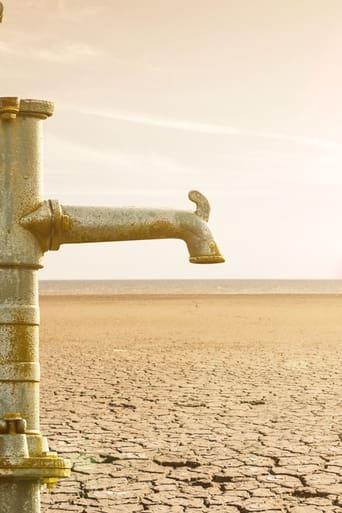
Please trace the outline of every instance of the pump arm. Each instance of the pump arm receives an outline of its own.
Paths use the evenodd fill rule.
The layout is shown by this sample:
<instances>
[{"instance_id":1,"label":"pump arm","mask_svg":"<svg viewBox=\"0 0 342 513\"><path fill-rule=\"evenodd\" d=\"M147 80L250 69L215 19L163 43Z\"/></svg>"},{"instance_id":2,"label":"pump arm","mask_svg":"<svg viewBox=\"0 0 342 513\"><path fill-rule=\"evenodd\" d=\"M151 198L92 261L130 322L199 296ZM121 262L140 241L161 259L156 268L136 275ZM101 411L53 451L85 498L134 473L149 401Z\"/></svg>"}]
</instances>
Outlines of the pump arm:
<instances>
[{"instance_id":1,"label":"pump arm","mask_svg":"<svg viewBox=\"0 0 342 513\"><path fill-rule=\"evenodd\" d=\"M62 206L57 202L51 200L43 203L33 212L22 218L21 225L31 231L39 240L42 247L45 251L50 249L57 250L61 244L99 242L160 239L176 238L184 240L188 247L191 263L219 263L224 261L211 232L207 224L210 208L208 200L199 191L191 191L188 197L198 206L195 212L169 209L125 208L66 206Z\"/></svg>"}]
</instances>

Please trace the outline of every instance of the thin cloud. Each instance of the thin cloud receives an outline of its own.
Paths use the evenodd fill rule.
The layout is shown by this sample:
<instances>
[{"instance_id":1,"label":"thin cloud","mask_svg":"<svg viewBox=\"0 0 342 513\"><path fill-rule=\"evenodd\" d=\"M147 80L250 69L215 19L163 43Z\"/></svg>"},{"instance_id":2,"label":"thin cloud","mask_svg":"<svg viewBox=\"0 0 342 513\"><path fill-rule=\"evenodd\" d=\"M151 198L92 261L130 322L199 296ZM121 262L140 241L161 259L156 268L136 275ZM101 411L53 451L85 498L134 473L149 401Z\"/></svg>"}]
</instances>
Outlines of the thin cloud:
<instances>
[{"instance_id":1,"label":"thin cloud","mask_svg":"<svg viewBox=\"0 0 342 513\"><path fill-rule=\"evenodd\" d=\"M144 181L148 175L155 177L160 175L161 168L166 176L170 176L174 180L192 175L196 171L180 162L169 157L158 153L137 153L120 151L116 148L106 149L102 147L90 146L65 139L65 138L50 134L49 139L48 154L52 162L55 162L57 153L59 163L64 161L68 164L78 163L81 167L78 172L83 173L85 166L103 165L103 173L107 173L113 165L113 169L122 169L134 173ZM70 171L68 165L63 173L70 177ZM144 174L142 178L140 169L144 169Z\"/></svg>"},{"instance_id":2,"label":"thin cloud","mask_svg":"<svg viewBox=\"0 0 342 513\"><path fill-rule=\"evenodd\" d=\"M50 62L59 62L64 63L68 61L76 61L80 59L94 57L99 55L99 51L91 46L82 43L74 44L66 44L58 48L53 48L45 49L32 47L30 48L24 46L10 45L0 41L0 53L4 55L9 55L17 57L23 57L32 59L43 60Z\"/></svg>"},{"instance_id":3,"label":"thin cloud","mask_svg":"<svg viewBox=\"0 0 342 513\"><path fill-rule=\"evenodd\" d=\"M54 62L58 62L73 61L81 58L98 56L99 52L93 48L85 44L73 44L67 45L63 48L57 49L33 50L32 55L38 58Z\"/></svg>"},{"instance_id":4,"label":"thin cloud","mask_svg":"<svg viewBox=\"0 0 342 513\"><path fill-rule=\"evenodd\" d=\"M172 129L195 133L211 135L219 135L249 137L267 139L276 141L293 143L294 144L315 147L322 150L333 150L342 151L342 144L337 142L323 139L305 136L292 136L284 134L251 131L236 128L225 125L196 122L185 120L166 120L133 113L126 113L118 111L105 111L94 109L80 109L80 113L114 120L127 122L146 126L150 126L168 129Z\"/></svg>"},{"instance_id":5,"label":"thin cloud","mask_svg":"<svg viewBox=\"0 0 342 513\"><path fill-rule=\"evenodd\" d=\"M222 135L239 135L243 133L240 130L222 125L202 123L199 123L186 120L166 120L148 117L147 116L128 113L104 111L93 109L80 109L80 113L84 114L121 121L150 126L180 130L205 134Z\"/></svg>"}]
</instances>

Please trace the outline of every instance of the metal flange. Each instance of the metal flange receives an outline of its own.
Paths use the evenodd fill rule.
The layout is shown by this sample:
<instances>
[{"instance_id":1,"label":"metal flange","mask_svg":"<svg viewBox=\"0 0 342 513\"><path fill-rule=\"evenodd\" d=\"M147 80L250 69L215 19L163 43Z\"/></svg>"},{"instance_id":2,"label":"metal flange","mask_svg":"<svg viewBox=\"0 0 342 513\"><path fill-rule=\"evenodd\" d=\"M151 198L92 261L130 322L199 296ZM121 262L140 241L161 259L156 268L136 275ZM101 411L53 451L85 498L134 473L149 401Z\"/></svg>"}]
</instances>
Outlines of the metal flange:
<instances>
[{"instance_id":1,"label":"metal flange","mask_svg":"<svg viewBox=\"0 0 342 513\"><path fill-rule=\"evenodd\" d=\"M50 488L54 486L60 479L70 477L71 465L69 461L59 457L57 453L48 451L48 447L46 439L39 434L32 435L29 431L26 435L26 422L19 413L8 413L0 422L0 478L7 478L25 480L33 480L40 481L41 484L45 484ZM41 447L38 455L34 449L32 454L33 447ZM40 451L45 447L46 451Z\"/></svg>"},{"instance_id":2,"label":"metal flange","mask_svg":"<svg viewBox=\"0 0 342 513\"><path fill-rule=\"evenodd\" d=\"M45 119L53 115L54 108L54 104L48 101L31 99L21 99L17 97L0 97L0 118L7 120L15 120L18 115L29 117L36 117L40 119Z\"/></svg>"},{"instance_id":3,"label":"metal flange","mask_svg":"<svg viewBox=\"0 0 342 513\"><path fill-rule=\"evenodd\" d=\"M66 478L70 476L71 468L69 461L59 457L56 453L51 452L39 457L28 457L18 458L14 456L5 458L0 457L0 477L7 477L25 479L36 479L43 482L53 480L58 480L62 478Z\"/></svg>"}]
</instances>

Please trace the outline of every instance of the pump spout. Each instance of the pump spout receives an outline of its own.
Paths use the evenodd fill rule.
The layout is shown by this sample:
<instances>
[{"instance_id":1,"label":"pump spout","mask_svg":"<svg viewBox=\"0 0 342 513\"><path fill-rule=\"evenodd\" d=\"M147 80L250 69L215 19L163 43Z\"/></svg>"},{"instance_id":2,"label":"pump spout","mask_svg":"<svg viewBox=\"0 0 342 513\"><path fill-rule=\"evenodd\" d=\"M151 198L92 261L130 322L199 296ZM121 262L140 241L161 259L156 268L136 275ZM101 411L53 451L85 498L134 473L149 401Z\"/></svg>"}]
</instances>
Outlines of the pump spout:
<instances>
[{"instance_id":1,"label":"pump spout","mask_svg":"<svg viewBox=\"0 0 342 513\"><path fill-rule=\"evenodd\" d=\"M221 254L206 221L208 220L210 207L206 198L200 193L196 191L190 191L189 198L196 203L197 208L195 212L181 210L134 208L83 207L79 206L61 206L55 201L44 202L36 211L22 218L21 224L35 234L45 249L58 249L61 244L138 240L165 239L175 238L184 240L188 248L191 263L199 263L204 264L224 262L224 258Z\"/></svg>"}]
</instances>

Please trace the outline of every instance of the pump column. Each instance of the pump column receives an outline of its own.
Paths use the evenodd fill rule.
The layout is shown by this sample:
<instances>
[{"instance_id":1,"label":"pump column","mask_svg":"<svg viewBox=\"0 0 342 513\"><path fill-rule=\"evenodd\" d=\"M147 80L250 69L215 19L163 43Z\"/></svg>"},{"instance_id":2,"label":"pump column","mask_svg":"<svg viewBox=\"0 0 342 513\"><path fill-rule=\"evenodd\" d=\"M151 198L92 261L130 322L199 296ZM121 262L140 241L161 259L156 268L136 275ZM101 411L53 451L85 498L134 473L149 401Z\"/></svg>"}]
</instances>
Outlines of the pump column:
<instances>
[{"instance_id":1,"label":"pump column","mask_svg":"<svg viewBox=\"0 0 342 513\"><path fill-rule=\"evenodd\" d=\"M42 121L53 113L53 103L35 100L22 100L13 97L0 99L0 509L1 513L40 513L40 486L68 473L65 462L49 452L46 440L40 435L39 416L39 326L38 271L42 266L43 249L37 239L20 224L22 217L38 207L42 201L41 151L42 133Z\"/></svg>"}]
</instances>

